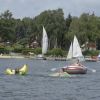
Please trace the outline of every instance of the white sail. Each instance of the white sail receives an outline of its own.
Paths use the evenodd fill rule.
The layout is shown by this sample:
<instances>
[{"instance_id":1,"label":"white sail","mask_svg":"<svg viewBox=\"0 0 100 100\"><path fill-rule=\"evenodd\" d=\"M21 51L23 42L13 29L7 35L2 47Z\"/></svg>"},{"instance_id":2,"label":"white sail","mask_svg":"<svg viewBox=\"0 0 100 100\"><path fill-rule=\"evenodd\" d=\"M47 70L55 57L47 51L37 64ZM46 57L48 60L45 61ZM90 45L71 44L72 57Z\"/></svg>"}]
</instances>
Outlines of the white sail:
<instances>
[{"instance_id":1,"label":"white sail","mask_svg":"<svg viewBox=\"0 0 100 100\"><path fill-rule=\"evenodd\" d=\"M84 59L84 57L83 57L81 49L76 36L74 36L73 45L72 42L68 53L67 59L76 58L80 59L80 61L83 61Z\"/></svg>"},{"instance_id":2,"label":"white sail","mask_svg":"<svg viewBox=\"0 0 100 100\"><path fill-rule=\"evenodd\" d=\"M77 36L74 36L73 47L73 57L82 57L83 56L81 50L80 46L76 37Z\"/></svg>"},{"instance_id":3,"label":"white sail","mask_svg":"<svg viewBox=\"0 0 100 100\"><path fill-rule=\"evenodd\" d=\"M43 32L42 45L42 53L43 55L47 53L48 45L48 38L45 28L43 26Z\"/></svg>"},{"instance_id":4,"label":"white sail","mask_svg":"<svg viewBox=\"0 0 100 100\"><path fill-rule=\"evenodd\" d=\"M67 57L67 59L71 59L73 57L72 48L72 42L69 49L69 51Z\"/></svg>"}]
</instances>

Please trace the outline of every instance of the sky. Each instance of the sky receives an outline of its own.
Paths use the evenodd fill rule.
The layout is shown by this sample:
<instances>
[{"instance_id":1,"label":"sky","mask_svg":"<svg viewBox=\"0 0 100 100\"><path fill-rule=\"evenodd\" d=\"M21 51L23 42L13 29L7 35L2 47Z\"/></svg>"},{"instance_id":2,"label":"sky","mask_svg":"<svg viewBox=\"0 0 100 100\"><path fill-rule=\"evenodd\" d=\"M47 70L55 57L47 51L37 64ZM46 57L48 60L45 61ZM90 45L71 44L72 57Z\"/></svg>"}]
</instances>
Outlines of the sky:
<instances>
[{"instance_id":1,"label":"sky","mask_svg":"<svg viewBox=\"0 0 100 100\"><path fill-rule=\"evenodd\" d=\"M30 17L32 18L39 15L41 13L46 10L55 10L59 8L62 8L64 12L64 16L67 17L69 13L73 16L79 16L83 13L88 13L92 14L94 12L96 16L100 16L100 0L0 0L0 14L7 10L10 10L8 11L12 12L14 18L19 18Z\"/></svg>"}]
</instances>

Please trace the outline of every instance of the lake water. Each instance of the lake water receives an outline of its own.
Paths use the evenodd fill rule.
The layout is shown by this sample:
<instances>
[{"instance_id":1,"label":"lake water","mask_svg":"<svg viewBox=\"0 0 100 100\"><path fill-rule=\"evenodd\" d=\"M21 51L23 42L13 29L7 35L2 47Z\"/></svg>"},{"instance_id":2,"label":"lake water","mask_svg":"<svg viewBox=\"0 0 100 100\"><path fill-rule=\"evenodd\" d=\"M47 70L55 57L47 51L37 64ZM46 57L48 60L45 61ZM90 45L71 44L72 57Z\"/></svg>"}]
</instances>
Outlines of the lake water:
<instances>
[{"instance_id":1,"label":"lake water","mask_svg":"<svg viewBox=\"0 0 100 100\"><path fill-rule=\"evenodd\" d=\"M51 71L50 70L50 69L60 67L66 65L66 62L64 61L53 61L41 60L23 59L0 59L0 100L100 100L100 62L85 62L84 65L88 66L88 68L96 69L96 72L88 71L88 73L84 75L75 75L70 78L64 78L56 77L58 78L50 77L49 75ZM9 67L14 68L21 66L25 63L29 65L29 70L28 75L24 76L16 75L9 76L4 74L4 70Z\"/></svg>"}]
</instances>

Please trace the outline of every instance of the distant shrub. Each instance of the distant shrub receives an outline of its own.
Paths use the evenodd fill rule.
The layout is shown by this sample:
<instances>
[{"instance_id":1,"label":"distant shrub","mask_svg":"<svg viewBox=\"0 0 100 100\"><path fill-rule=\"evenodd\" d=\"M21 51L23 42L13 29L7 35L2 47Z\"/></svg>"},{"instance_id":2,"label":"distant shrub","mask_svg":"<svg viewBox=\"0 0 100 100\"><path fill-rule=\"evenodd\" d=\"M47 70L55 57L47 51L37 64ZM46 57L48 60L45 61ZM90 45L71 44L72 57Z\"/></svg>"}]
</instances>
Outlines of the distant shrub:
<instances>
[{"instance_id":1,"label":"distant shrub","mask_svg":"<svg viewBox=\"0 0 100 100\"><path fill-rule=\"evenodd\" d=\"M85 56L97 56L99 53L99 51L95 50L89 51L91 50L86 50L88 51L84 51L83 54Z\"/></svg>"},{"instance_id":2,"label":"distant shrub","mask_svg":"<svg viewBox=\"0 0 100 100\"><path fill-rule=\"evenodd\" d=\"M0 48L0 54L9 54L9 50L5 49L7 48L1 47Z\"/></svg>"},{"instance_id":3,"label":"distant shrub","mask_svg":"<svg viewBox=\"0 0 100 100\"><path fill-rule=\"evenodd\" d=\"M29 55L29 53L34 53L34 49L29 48L25 48L22 50L22 54L27 55Z\"/></svg>"},{"instance_id":4,"label":"distant shrub","mask_svg":"<svg viewBox=\"0 0 100 100\"><path fill-rule=\"evenodd\" d=\"M40 48L35 48L34 50L34 54L37 54L35 55L40 54L42 53L42 49Z\"/></svg>"},{"instance_id":5,"label":"distant shrub","mask_svg":"<svg viewBox=\"0 0 100 100\"><path fill-rule=\"evenodd\" d=\"M59 48L55 48L53 49L48 51L47 55L58 56L62 56L60 57L65 56L66 56L66 52Z\"/></svg>"},{"instance_id":6,"label":"distant shrub","mask_svg":"<svg viewBox=\"0 0 100 100\"><path fill-rule=\"evenodd\" d=\"M24 49L20 48L14 48L13 52L18 53L22 53L22 50Z\"/></svg>"}]
</instances>

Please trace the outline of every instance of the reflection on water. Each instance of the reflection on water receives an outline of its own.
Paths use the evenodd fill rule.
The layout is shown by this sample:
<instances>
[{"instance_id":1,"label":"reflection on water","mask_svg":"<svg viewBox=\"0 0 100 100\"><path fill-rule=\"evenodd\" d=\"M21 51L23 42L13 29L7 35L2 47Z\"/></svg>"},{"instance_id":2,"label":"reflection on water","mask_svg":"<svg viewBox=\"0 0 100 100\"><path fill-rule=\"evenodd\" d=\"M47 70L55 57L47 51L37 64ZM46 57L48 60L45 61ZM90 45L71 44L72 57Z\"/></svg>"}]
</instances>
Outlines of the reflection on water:
<instances>
[{"instance_id":1,"label":"reflection on water","mask_svg":"<svg viewBox=\"0 0 100 100\"><path fill-rule=\"evenodd\" d=\"M50 69L60 67L66 65L67 62L63 61L44 61L40 60L24 59L0 59L0 100L99 100L100 96L100 63L93 62L89 63L83 63L90 68L98 70L94 74L90 69L87 74L83 75L74 75L70 78L62 78L56 77L56 78L48 76L50 73ZM29 72L26 76L14 75L10 76L8 75L4 75L4 71L8 66L12 68L17 68L15 67L21 66L25 63L29 65Z\"/></svg>"}]
</instances>

